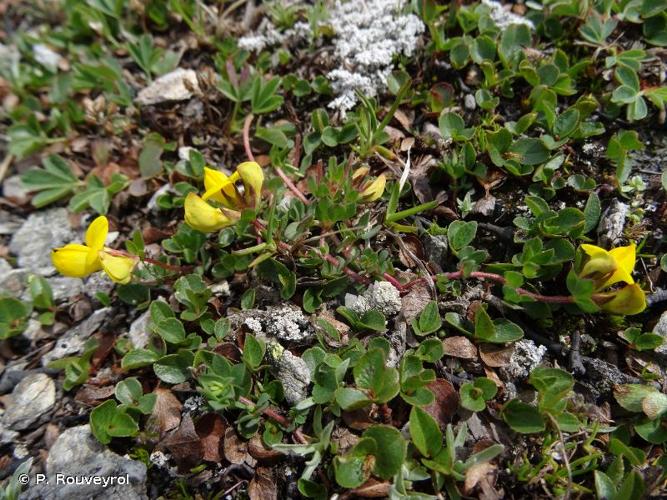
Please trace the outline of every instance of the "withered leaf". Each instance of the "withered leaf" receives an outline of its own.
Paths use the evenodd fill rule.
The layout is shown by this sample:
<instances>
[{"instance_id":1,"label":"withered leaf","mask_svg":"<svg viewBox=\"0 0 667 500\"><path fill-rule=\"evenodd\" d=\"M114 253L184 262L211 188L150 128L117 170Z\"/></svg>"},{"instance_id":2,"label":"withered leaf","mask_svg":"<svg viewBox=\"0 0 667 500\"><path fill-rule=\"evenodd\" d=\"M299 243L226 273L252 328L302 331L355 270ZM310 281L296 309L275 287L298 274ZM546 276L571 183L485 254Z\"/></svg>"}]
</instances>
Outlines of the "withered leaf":
<instances>
[{"instance_id":1,"label":"withered leaf","mask_svg":"<svg viewBox=\"0 0 667 500\"><path fill-rule=\"evenodd\" d=\"M442 379L435 379L426 386L434 395L434 401L429 405L422 408L427 412L437 421L440 427L444 428L452 419L458 408L459 402L459 397L458 393L452 384L448 380Z\"/></svg>"},{"instance_id":2,"label":"withered leaf","mask_svg":"<svg viewBox=\"0 0 667 500\"><path fill-rule=\"evenodd\" d=\"M454 336L452 337L446 337L443 341L443 347L446 355L449 356L464 359L477 359L477 348L469 339L463 336Z\"/></svg>"},{"instance_id":3,"label":"withered leaf","mask_svg":"<svg viewBox=\"0 0 667 500\"><path fill-rule=\"evenodd\" d=\"M240 439L232 427L228 427L225 432L224 441L224 457L231 463L238 464L243 463L248 455L248 447L247 442Z\"/></svg>"},{"instance_id":4,"label":"withered leaf","mask_svg":"<svg viewBox=\"0 0 667 500\"><path fill-rule=\"evenodd\" d=\"M514 345L506 346L508 347L482 343L479 347L480 357L487 366L494 368L504 367L509 365L512 356L514 352Z\"/></svg>"},{"instance_id":5,"label":"withered leaf","mask_svg":"<svg viewBox=\"0 0 667 500\"><path fill-rule=\"evenodd\" d=\"M167 432L178 427L181 422L181 414L182 404L170 390L165 388L157 388L154 392L156 395L156 399L152 414L149 420L149 427L153 428L157 432L162 436Z\"/></svg>"},{"instance_id":6,"label":"withered leaf","mask_svg":"<svg viewBox=\"0 0 667 500\"><path fill-rule=\"evenodd\" d=\"M169 450L176 462L180 471L188 470L202 460L203 456L203 449L201 441L195 429L192 419L189 415L185 415L183 418L179 427L168 434L161 444Z\"/></svg>"},{"instance_id":7,"label":"withered leaf","mask_svg":"<svg viewBox=\"0 0 667 500\"><path fill-rule=\"evenodd\" d=\"M203 460L214 462L220 462L222 458L221 453L221 440L224 435L226 426L223 420L218 414L212 413L207 413L197 420L195 425L196 431L201 440L203 455Z\"/></svg>"},{"instance_id":8,"label":"withered leaf","mask_svg":"<svg viewBox=\"0 0 667 500\"><path fill-rule=\"evenodd\" d=\"M277 485L270 468L258 467L254 476L248 486L248 494L251 500L277 500L278 496Z\"/></svg>"},{"instance_id":9,"label":"withered leaf","mask_svg":"<svg viewBox=\"0 0 667 500\"><path fill-rule=\"evenodd\" d=\"M76 401L82 404L89 406L97 405L102 400L108 399L114 395L115 390L115 386L111 385L103 387L98 387L89 385L85 385L77 391L75 398Z\"/></svg>"}]
</instances>

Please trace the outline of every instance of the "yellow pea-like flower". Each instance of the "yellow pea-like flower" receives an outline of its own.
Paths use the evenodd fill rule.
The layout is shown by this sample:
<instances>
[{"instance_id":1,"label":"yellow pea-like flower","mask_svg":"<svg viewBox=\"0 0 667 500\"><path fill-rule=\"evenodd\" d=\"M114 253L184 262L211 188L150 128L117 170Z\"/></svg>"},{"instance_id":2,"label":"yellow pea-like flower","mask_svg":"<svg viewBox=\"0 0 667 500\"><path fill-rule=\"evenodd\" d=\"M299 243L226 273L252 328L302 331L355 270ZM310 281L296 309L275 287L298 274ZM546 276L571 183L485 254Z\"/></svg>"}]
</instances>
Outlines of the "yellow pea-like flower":
<instances>
[{"instance_id":1,"label":"yellow pea-like flower","mask_svg":"<svg viewBox=\"0 0 667 500\"><path fill-rule=\"evenodd\" d=\"M136 257L123 254L117 251L109 249L104 246L108 232L108 219L104 216L99 216L91 223L86 232L85 239L86 244L71 243L59 248L52 250L52 262L57 271L64 276L81 278L103 269L113 281L123 284L130 282L132 272L138 261Z\"/></svg>"},{"instance_id":2,"label":"yellow pea-like flower","mask_svg":"<svg viewBox=\"0 0 667 500\"><path fill-rule=\"evenodd\" d=\"M185 214L185 222L192 228L205 233L214 232L234 224L238 221L240 214L232 210L223 209L214 207L193 192L187 194L184 204Z\"/></svg>"},{"instance_id":3,"label":"yellow pea-like flower","mask_svg":"<svg viewBox=\"0 0 667 500\"><path fill-rule=\"evenodd\" d=\"M609 294L610 300L600 305L601 309L612 314L627 315L632 315L637 314L645 310L647 306L645 294L643 290L636 284L631 284Z\"/></svg>"},{"instance_id":4,"label":"yellow pea-like flower","mask_svg":"<svg viewBox=\"0 0 667 500\"><path fill-rule=\"evenodd\" d=\"M581 248L589 258L578 273L579 277L594 280L594 291L604 293L596 293L598 303L601 309L612 314L627 315L638 314L646 308L646 300L644 291L635 282L632 275L636 262L636 245L633 243L626 246L615 248L608 251L595 245L582 244ZM621 289L603 292L612 286L620 283L626 284Z\"/></svg>"},{"instance_id":5,"label":"yellow pea-like flower","mask_svg":"<svg viewBox=\"0 0 667 500\"><path fill-rule=\"evenodd\" d=\"M362 201L367 202L372 202L377 200L381 197L384 192L386 184L386 178L384 174L382 174L376 178L376 179L366 186L365 186L361 192L361 197Z\"/></svg>"},{"instance_id":6,"label":"yellow pea-like flower","mask_svg":"<svg viewBox=\"0 0 667 500\"><path fill-rule=\"evenodd\" d=\"M235 171L230 177L219 171L206 167L204 174L205 193L201 196L203 200L213 200L230 209L239 210L250 207L257 208L261 199L261 193L264 180L263 171L259 164L253 161L240 163ZM242 193L236 185L240 181L244 187Z\"/></svg>"},{"instance_id":7,"label":"yellow pea-like flower","mask_svg":"<svg viewBox=\"0 0 667 500\"><path fill-rule=\"evenodd\" d=\"M636 245L633 243L627 246L618 247L608 251L594 245L586 244L581 245L582 250L589 256L589 259L581 270L580 275L582 277L598 276L600 283L596 283L596 289L601 290L607 288L612 285L621 282L629 284L633 284L634 280L631 275L634 269L636 258Z\"/></svg>"}]
</instances>

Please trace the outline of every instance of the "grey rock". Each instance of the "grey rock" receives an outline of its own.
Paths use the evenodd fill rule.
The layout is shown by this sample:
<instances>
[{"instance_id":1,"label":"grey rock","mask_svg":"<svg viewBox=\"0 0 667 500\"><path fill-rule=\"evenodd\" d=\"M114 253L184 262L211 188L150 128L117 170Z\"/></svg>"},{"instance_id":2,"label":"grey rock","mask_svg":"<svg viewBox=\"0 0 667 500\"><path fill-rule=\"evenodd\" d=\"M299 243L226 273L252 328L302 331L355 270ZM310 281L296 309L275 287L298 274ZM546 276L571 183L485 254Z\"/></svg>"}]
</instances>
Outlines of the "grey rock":
<instances>
[{"instance_id":1,"label":"grey rock","mask_svg":"<svg viewBox=\"0 0 667 500\"><path fill-rule=\"evenodd\" d=\"M51 262L51 249L65 245L74 239L79 239L70 226L67 209L62 208L55 208L31 214L22 226L12 237L9 248L12 253L16 255L19 267L24 268L36 273L44 275L52 275L55 271Z\"/></svg>"},{"instance_id":2,"label":"grey rock","mask_svg":"<svg viewBox=\"0 0 667 500\"><path fill-rule=\"evenodd\" d=\"M18 230L21 226L23 222L22 218L6 211L0 211L0 235L8 235L12 234Z\"/></svg>"},{"instance_id":3,"label":"grey rock","mask_svg":"<svg viewBox=\"0 0 667 500\"><path fill-rule=\"evenodd\" d=\"M442 235L437 235L435 236L425 233L422 240L424 245L424 250L429 261L440 266L444 264L448 251L448 245L446 236Z\"/></svg>"},{"instance_id":4,"label":"grey rock","mask_svg":"<svg viewBox=\"0 0 667 500\"><path fill-rule=\"evenodd\" d=\"M0 446L4 446L9 444L16 443L19 436L19 432L9 429L0 421Z\"/></svg>"},{"instance_id":5,"label":"grey rock","mask_svg":"<svg viewBox=\"0 0 667 500\"><path fill-rule=\"evenodd\" d=\"M196 71L190 69L179 68L160 77L147 87L141 90L137 95L136 102L141 105L150 105L168 101L180 101L190 99L193 94L189 88L198 89L198 83Z\"/></svg>"},{"instance_id":6,"label":"grey rock","mask_svg":"<svg viewBox=\"0 0 667 500\"><path fill-rule=\"evenodd\" d=\"M599 240L602 246L609 247L616 245L621 241L626 220L630 207L626 204L614 199L603 213L599 222L597 230Z\"/></svg>"},{"instance_id":7,"label":"grey rock","mask_svg":"<svg viewBox=\"0 0 667 500\"><path fill-rule=\"evenodd\" d=\"M614 365L598 358L583 357L583 362L586 369L586 378L580 382L588 388L596 399L602 395L610 393L615 385L633 383L638 383L639 380L622 372Z\"/></svg>"},{"instance_id":8,"label":"grey rock","mask_svg":"<svg viewBox=\"0 0 667 500\"><path fill-rule=\"evenodd\" d=\"M150 311L146 311L136 319L134 320L130 326L128 335L134 347L138 349L144 348L149 343L151 332L149 327L150 323Z\"/></svg>"},{"instance_id":9,"label":"grey rock","mask_svg":"<svg viewBox=\"0 0 667 500\"><path fill-rule=\"evenodd\" d=\"M46 474L50 482L32 486L21 496L21 500L34 500L47 498L55 500L79 500L94 498L98 500L135 500L146 499L146 467L143 463L118 455L107 449L94 438L88 424L68 429L61 434L51 448L45 464ZM73 477L92 476L104 478L116 478L113 484L58 484L56 480L58 474Z\"/></svg>"},{"instance_id":10,"label":"grey rock","mask_svg":"<svg viewBox=\"0 0 667 500\"><path fill-rule=\"evenodd\" d=\"M540 364L547 351L546 346L537 346L531 339L523 339L514 343L514 351L512 355L508 366L499 369L504 378L512 381L526 378L534 368Z\"/></svg>"},{"instance_id":11,"label":"grey rock","mask_svg":"<svg viewBox=\"0 0 667 500\"><path fill-rule=\"evenodd\" d=\"M3 181L2 185L4 197L14 199L17 203L22 204L28 200L28 192L24 186L19 175L15 175L9 177Z\"/></svg>"},{"instance_id":12,"label":"grey rock","mask_svg":"<svg viewBox=\"0 0 667 500\"><path fill-rule=\"evenodd\" d=\"M274 367L274 371L276 378L282 384L286 400L293 405L305 399L308 395L308 387L311 381L310 372L306 363L299 357L294 355L274 341L270 341L267 347L267 355L269 360Z\"/></svg>"},{"instance_id":13,"label":"grey rock","mask_svg":"<svg viewBox=\"0 0 667 500\"><path fill-rule=\"evenodd\" d=\"M54 301L61 301L82 294L84 289L83 282L80 278L75 278L60 276L56 276L48 278L48 282L51 287L53 294Z\"/></svg>"},{"instance_id":14,"label":"grey rock","mask_svg":"<svg viewBox=\"0 0 667 500\"><path fill-rule=\"evenodd\" d=\"M466 94L464 98L464 107L469 110L474 110L476 107L476 102L475 97L471 94Z\"/></svg>"},{"instance_id":15,"label":"grey rock","mask_svg":"<svg viewBox=\"0 0 667 500\"><path fill-rule=\"evenodd\" d=\"M652 333L663 337L663 344L654 350L656 353L667 354L667 310L661 314L661 315L658 321L653 329Z\"/></svg>"},{"instance_id":16,"label":"grey rock","mask_svg":"<svg viewBox=\"0 0 667 500\"><path fill-rule=\"evenodd\" d=\"M20 381L14 389L11 395L11 401L8 405L3 418L3 424L13 430L24 430L29 428L35 423L54 406L56 393L54 381L48 375L41 373L35 373L27 376Z\"/></svg>"},{"instance_id":17,"label":"grey rock","mask_svg":"<svg viewBox=\"0 0 667 500\"><path fill-rule=\"evenodd\" d=\"M35 341L38 337L42 330L42 326L40 322L32 318L28 320L28 323L25 329L21 335L25 338L31 341Z\"/></svg>"},{"instance_id":18,"label":"grey rock","mask_svg":"<svg viewBox=\"0 0 667 500\"><path fill-rule=\"evenodd\" d=\"M97 310L89 317L71 329L61 337L57 341L53 349L42 357L42 364L45 366L52 361L58 359L81 352L87 339L99 328L111 311L111 308L103 308Z\"/></svg>"},{"instance_id":19,"label":"grey rock","mask_svg":"<svg viewBox=\"0 0 667 500\"><path fill-rule=\"evenodd\" d=\"M31 273L24 269L14 269L10 267L6 268L4 264L0 268L0 293L18 298L23 294L26 288L28 277ZM6 261L2 260L7 265Z\"/></svg>"},{"instance_id":20,"label":"grey rock","mask_svg":"<svg viewBox=\"0 0 667 500\"><path fill-rule=\"evenodd\" d=\"M362 314L369 310L370 307L365 297L348 293L347 292L344 298L344 303L345 307L353 311L358 314Z\"/></svg>"},{"instance_id":21,"label":"grey rock","mask_svg":"<svg viewBox=\"0 0 667 500\"><path fill-rule=\"evenodd\" d=\"M91 298L95 298L96 294L99 293L110 294L115 286L114 282L109 279L104 273L94 273L85 280L84 293Z\"/></svg>"},{"instance_id":22,"label":"grey rock","mask_svg":"<svg viewBox=\"0 0 667 500\"><path fill-rule=\"evenodd\" d=\"M59 64L62 59L60 55L48 46L44 44L38 43L33 46L33 54L37 62L45 66L52 72L56 72Z\"/></svg>"}]
</instances>

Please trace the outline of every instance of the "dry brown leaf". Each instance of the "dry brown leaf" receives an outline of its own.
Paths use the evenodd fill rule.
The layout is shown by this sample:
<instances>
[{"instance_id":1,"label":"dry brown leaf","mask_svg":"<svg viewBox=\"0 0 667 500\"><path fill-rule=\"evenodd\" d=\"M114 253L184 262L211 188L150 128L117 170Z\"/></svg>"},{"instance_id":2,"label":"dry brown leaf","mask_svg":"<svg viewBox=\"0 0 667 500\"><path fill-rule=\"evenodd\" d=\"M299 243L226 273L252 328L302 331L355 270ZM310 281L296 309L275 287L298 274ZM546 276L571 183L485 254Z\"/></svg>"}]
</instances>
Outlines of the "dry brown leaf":
<instances>
[{"instance_id":1,"label":"dry brown leaf","mask_svg":"<svg viewBox=\"0 0 667 500\"><path fill-rule=\"evenodd\" d=\"M367 498L383 498L388 496L390 491L391 483L387 482L382 482L372 478L361 486L355 489L350 491L350 497L352 498L356 497Z\"/></svg>"},{"instance_id":2,"label":"dry brown leaf","mask_svg":"<svg viewBox=\"0 0 667 500\"><path fill-rule=\"evenodd\" d=\"M483 462L474 465L466 471L464 485L464 491L465 495L470 496L479 485L482 489L482 482L486 482L487 487L492 487L497 469L497 468L494 464L487 462ZM483 488L485 490L489 488Z\"/></svg>"},{"instance_id":3,"label":"dry brown leaf","mask_svg":"<svg viewBox=\"0 0 667 500\"><path fill-rule=\"evenodd\" d=\"M159 433L161 437L167 432L178 427L181 421L181 414L182 404L169 389L163 388L157 388L154 392L156 395L156 399L152 414L150 418L152 425Z\"/></svg>"},{"instance_id":4,"label":"dry brown leaf","mask_svg":"<svg viewBox=\"0 0 667 500\"><path fill-rule=\"evenodd\" d=\"M232 427L228 427L225 432L224 443L224 457L231 463L238 464L243 463L248 455L248 443L240 439Z\"/></svg>"},{"instance_id":5,"label":"dry brown leaf","mask_svg":"<svg viewBox=\"0 0 667 500\"><path fill-rule=\"evenodd\" d=\"M266 447L257 433L248 441L248 452L251 456L253 458L261 462L268 462L281 460L284 456L284 454L278 451Z\"/></svg>"},{"instance_id":6,"label":"dry brown leaf","mask_svg":"<svg viewBox=\"0 0 667 500\"><path fill-rule=\"evenodd\" d=\"M477 359L477 348L469 339L463 336L455 336L451 337L446 337L443 341L443 346L445 355L463 359Z\"/></svg>"},{"instance_id":7,"label":"dry brown leaf","mask_svg":"<svg viewBox=\"0 0 667 500\"><path fill-rule=\"evenodd\" d=\"M248 493L250 500L277 500L278 496L277 485L270 468L258 467L253 478L248 485Z\"/></svg>"},{"instance_id":8,"label":"dry brown leaf","mask_svg":"<svg viewBox=\"0 0 667 500\"><path fill-rule=\"evenodd\" d=\"M113 385L102 387L97 387L89 385L85 385L77 391L75 398L76 401L87 406L91 406L99 404L99 401L110 398L115 393L115 386Z\"/></svg>"},{"instance_id":9,"label":"dry brown leaf","mask_svg":"<svg viewBox=\"0 0 667 500\"><path fill-rule=\"evenodd\" d=\"M429 405L422 408L427 412L435 419L443 429L447 424L451 422L453 416L457 411L459 403L459 397L458 393L452 384L448 381L444 379L436 379L426 386L434 395L434 401Z\"/></svg>"},{"instance_id":10,"label":"dry brown leaf","mask_svg":"<svg viewBox=\"0 0 667 500\"><path fill-rule=\"evenodd\" d=\"M506 346L501 346L482 343L479 347L480 357L485 364L490 367L495 368L508 366L514 351L513 345Z\"/></svg>"},{"instance_id":11,"label":"dry brown leaf","mask_svg":"<svg viewBox=\"0 0 667 500\"><path fill-rule=\"evenodd\" d=\"M401 312L409 325L421 312L431 300L431 295L426 285L420 282L411 288L407 294L401 298L402 303Z\"/></svg>"},{"instance_id":12,"label":"dry brown leaf","mask_svg":"<svg viewBox=\"0 0 667 500\"><path fill-rule=\"evenodd\" d=\"M201 440L196 431L192 419L189 415L185 415L182 420L180 425L177 429L173 431L162 441L161 445L168 449L177 464L180 471L184 471L189 469L201 461L203 456L203 452Z\"/></svg>"},{"instance_id":13,"label":"dry brown leaf","mask_svg":"<svg viewBox=\"0 0 667 500\"><path fill-rule=\"evenodd\" d=\"M225 432L226 425L221 417L214 413L208 413L198 419L195 426L197 434L200 438L203 452L203 460L214 462L220 462L222 458L220 450L221 448L221 440Z\"/></svg>"},{"instance_id":14,"label":"dry brown leaf","mask_svg":"<svg viewBox=\"0 0 667 500\"><path fill-rule=\"evenodd\" d=\"M407 251L404 251L403 245L399 249L399 258L401 262L405 267L410 268L416 267L417 263L410 253L422 261L424 260L424 248L422 242L414 235L402 235L401 238L404 245Z\"/></svg>"}]
</instances>

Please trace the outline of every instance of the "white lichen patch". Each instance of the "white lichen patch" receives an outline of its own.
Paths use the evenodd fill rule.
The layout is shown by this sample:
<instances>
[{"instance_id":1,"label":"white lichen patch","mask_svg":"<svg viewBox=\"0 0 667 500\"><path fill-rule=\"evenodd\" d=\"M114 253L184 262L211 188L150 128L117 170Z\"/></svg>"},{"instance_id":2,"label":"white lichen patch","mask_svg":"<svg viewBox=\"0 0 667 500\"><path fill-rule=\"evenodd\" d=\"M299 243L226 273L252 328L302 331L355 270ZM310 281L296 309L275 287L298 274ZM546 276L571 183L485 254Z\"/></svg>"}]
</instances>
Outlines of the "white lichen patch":
<instances>
[{"instance_id":1,"label":"white lichen patch","mask_svg":"<svg viewBox=\"0 0 667 500\"><path fill-rule=\"evenodd\" d=\"M328 19L320 23L333 31L333 56L336 67L327 73L336 97L329 103L329 107L340 111L343 115L358 102L356 91L373 98L387 89L387 79L395 67L396 56L411 56L418 45L420 36L426 28L417 15L404 13L406 0L369 0L362 2L344 2L337 0L330 11ZM294 46L311 37L313 32L307 23L299 22L287 30L281 31L265 18L255 32L241 38L238 43L240 47L250 51L258 52L268 47L280 44Z\"/></svg>"},{"instance_id":2,"label":"white lichen patch","mask_svg":"<svg viewBox=\"0 0 667 500\"><path fill-rule=\"evenodd\" d=\"M522 24L527 26L531 29L534 29L534 25L531 21L508 10L499 2L495 0L482 0L482 4L486 6L490 9L489 15L496 25L501 29L505 29L511 25Z\"/></svg>"},{"instance_id":3,"label":"white lichen patch","mask_svg":"<svg viewBox=\"0 0 667 500\"><path fill-rule=\"evenodd\" d=\"M268 310L268 318L264 326L267 334L275 337L281 340L291 342L300 342L305 340L313 334L312 327L308 319L299 308L286 305Z\"/></svg>"},{"instance_id":4,"label":"white lichen patch","mask_svg":"<svg viewBox=\"0 0 667 500\"><path fill-rule=\"evenodd\" d=\"M514 345L514 351L510 359L509 365L501 368L501 372L507 380L511 380L523 379L527 377L533 369L541 363L543 358L547 351L546 346L537 346L532 340L526 339L518 340Z\"/></svg>"},{"instance_id":5,"label":"white lichen patch","mask_svg":"<svg viewBox=\"0 0 667 500\"><path fill-rule=\"evenodd\" d=\"M390 283L386 281L379 281L370 285L363 295L359 296L351 294L346 294L345 299L345 306L360 315L372 309L380 312L387 317L393 316L400 311L402 303L399 291Z\"/></svg>"}]
</instances>

